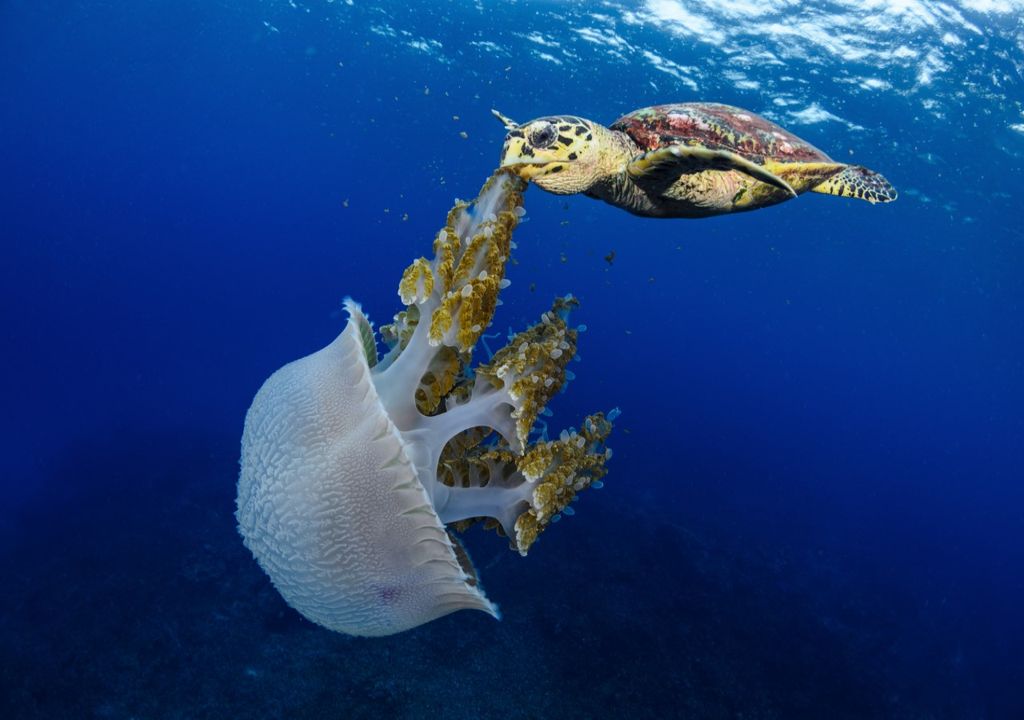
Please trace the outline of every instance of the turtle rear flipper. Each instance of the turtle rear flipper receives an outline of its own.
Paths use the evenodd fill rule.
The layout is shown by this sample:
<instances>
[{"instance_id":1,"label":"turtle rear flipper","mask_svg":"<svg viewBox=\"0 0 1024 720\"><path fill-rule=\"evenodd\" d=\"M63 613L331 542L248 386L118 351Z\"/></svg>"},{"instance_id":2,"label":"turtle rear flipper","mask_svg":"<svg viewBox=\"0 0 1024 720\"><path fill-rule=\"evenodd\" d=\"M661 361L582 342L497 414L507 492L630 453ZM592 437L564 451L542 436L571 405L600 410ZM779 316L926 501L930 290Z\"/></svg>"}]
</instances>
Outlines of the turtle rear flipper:
<instances>
[{"instance_id":1,"label":"turtle rear flipper","mask_svg":"<svg viewBox=\"0 0 1024 720\"><path fill-rule=\"evenodd\" d=\"M854 165L847 165L844 169L826 180L810 188L811 192L862 199L873 204L890 202L897 199L898 194L894 187L881 175L862 166Z\"/></svg>"},{"instance_id":2,"label":"turtle rear flipper","mask_svg":"<svg viewBox=\"0 0 1024 720\"><path fill-rule=\"evenodd\" d=\"M889 182L881 175L861 166L827 162L801 163L786 163L768 160L765 164L767 168L790 183L799 192L813 192L843 197L850 197L865 200L871 203L889 202L897 199L897 192Z\"/></svg>"},{"instance_id":3,"label":"turtle rear flipper","mask_svg":"<svg viewBox=\"0 0 1024 720\"><path fill-rule=\"evenodd\" d=\"M711 170L735 170L780 189L794 198L797 194L785 180L765 167L752 162L735 153L724 150L713 150L706 148L675 144L644 153L633 159L627 166L627 172L634 182L649 193L660 194L674 184L681 175Z\"/></svg>"}]
</instances>

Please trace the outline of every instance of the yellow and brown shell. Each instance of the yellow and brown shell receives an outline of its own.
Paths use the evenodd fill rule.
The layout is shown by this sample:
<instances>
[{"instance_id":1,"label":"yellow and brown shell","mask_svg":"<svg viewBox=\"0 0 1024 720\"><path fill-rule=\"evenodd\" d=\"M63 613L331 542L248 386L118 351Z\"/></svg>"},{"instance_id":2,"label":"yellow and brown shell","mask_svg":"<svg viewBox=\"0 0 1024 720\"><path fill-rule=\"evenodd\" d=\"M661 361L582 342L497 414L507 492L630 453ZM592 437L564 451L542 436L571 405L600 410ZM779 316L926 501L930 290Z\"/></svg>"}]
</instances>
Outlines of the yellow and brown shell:
<instances>
[{"instance_id":1,"label":"yellow and brown shell","mask_svg":"<svg viewBox=\"0 0 1024 720\"><path fill-rule=\"evenodd\" d=\"M832 162L825 153L781 127L760 116L743 109L723 104L707 103L680 103L654 106L640 109L623 116L611 125L611 129L626 133L645 152L675 144L703 147L714 150L727 150L759 164L769 160L792 163L801 162Z\"/></svg>"}]
</instances>

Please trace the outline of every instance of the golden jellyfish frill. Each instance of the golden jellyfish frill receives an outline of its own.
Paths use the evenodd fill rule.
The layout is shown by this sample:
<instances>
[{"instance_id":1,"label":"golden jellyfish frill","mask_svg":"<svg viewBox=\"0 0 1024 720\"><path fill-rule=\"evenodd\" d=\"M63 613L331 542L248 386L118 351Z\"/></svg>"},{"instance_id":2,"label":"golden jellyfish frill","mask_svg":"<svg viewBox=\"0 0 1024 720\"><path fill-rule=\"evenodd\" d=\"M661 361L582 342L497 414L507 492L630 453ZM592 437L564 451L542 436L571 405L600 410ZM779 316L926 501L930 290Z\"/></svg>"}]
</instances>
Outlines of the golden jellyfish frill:
<instances>
[{"instance_id":1,"label":"golden jellyfish frill","mask_svg":"<svg viewBox=\"0 0 1024 720\"><path fill-rule=\"evenodd\" d=\"M471 352L492 320L512 246L511 237L521 215L523 182L500 172L489 180L474 203L457 203L434 242L434 259L417 258L401 277L399 294L406 307L379 331L389 351L378 357L376 333L356 302L346 301L349 318L344 331L325 348L281 368L263 384L246 415L236 515L244 541L287 602L305 617L331 629L355 635L382 636L409 629L460 609L478 609L498 617L497 608L483 593L467 555L453 532L480 520L507 535L513 548L524 555L541 532L587 487L604 476L610 421L600 412L583 420L581 431L564 431L559 439L530 442L531 431L549 399L564 387L578 332L565 323L573 298L559 298L537 324L513 337L492 359L474 370L470 365Z\"/></svg>"}]
</instances>

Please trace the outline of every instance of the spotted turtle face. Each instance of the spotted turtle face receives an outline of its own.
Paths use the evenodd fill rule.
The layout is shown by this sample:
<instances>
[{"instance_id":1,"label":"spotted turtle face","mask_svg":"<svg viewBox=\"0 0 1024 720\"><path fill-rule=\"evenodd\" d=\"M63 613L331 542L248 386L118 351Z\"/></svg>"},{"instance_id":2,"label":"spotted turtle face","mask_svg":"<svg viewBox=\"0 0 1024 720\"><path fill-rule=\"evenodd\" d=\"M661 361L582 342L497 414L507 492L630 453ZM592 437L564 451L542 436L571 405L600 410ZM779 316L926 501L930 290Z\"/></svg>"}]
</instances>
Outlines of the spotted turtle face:
<instances>
[{"instance_id":1,"label":"spotted turtle face","mask_svg":"<svg viewBox=\"0 0 1024 720\"><path fill-rule=\"evenodd\" d=\"M501 166L513 169L522 179L531 181L546 190L560 194L571 194L586 190L594 180L594 171L598 159L597 132L594 124L587 120L573 116L554 116L540 118L514 127L507 134L501 156Z\"/></svg>"}]
</instances>

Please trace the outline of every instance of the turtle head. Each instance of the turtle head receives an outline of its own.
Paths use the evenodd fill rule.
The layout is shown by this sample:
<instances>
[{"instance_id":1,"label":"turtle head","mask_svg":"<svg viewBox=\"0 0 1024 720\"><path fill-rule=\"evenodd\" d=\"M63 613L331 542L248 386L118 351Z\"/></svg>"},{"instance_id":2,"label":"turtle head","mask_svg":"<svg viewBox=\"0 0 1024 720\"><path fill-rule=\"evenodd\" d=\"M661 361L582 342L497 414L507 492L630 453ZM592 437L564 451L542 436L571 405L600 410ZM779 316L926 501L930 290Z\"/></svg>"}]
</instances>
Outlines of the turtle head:
<instances>
[{"instance_id":1,"label":"turtle head","mask_svg":"<svg viewBox=\"0 0 1024 720\"><path fill-rule=\"evenodd\" d=\"M597 123L574 116L562 116L544 117L519 125L500 115L508 131L502 151L500 166L509 168L524 180L531 181L546 191L558 194L571 194L584 192L607 173L603 162L602 141L608 131Z\"/></svg>"}]
</instances>

